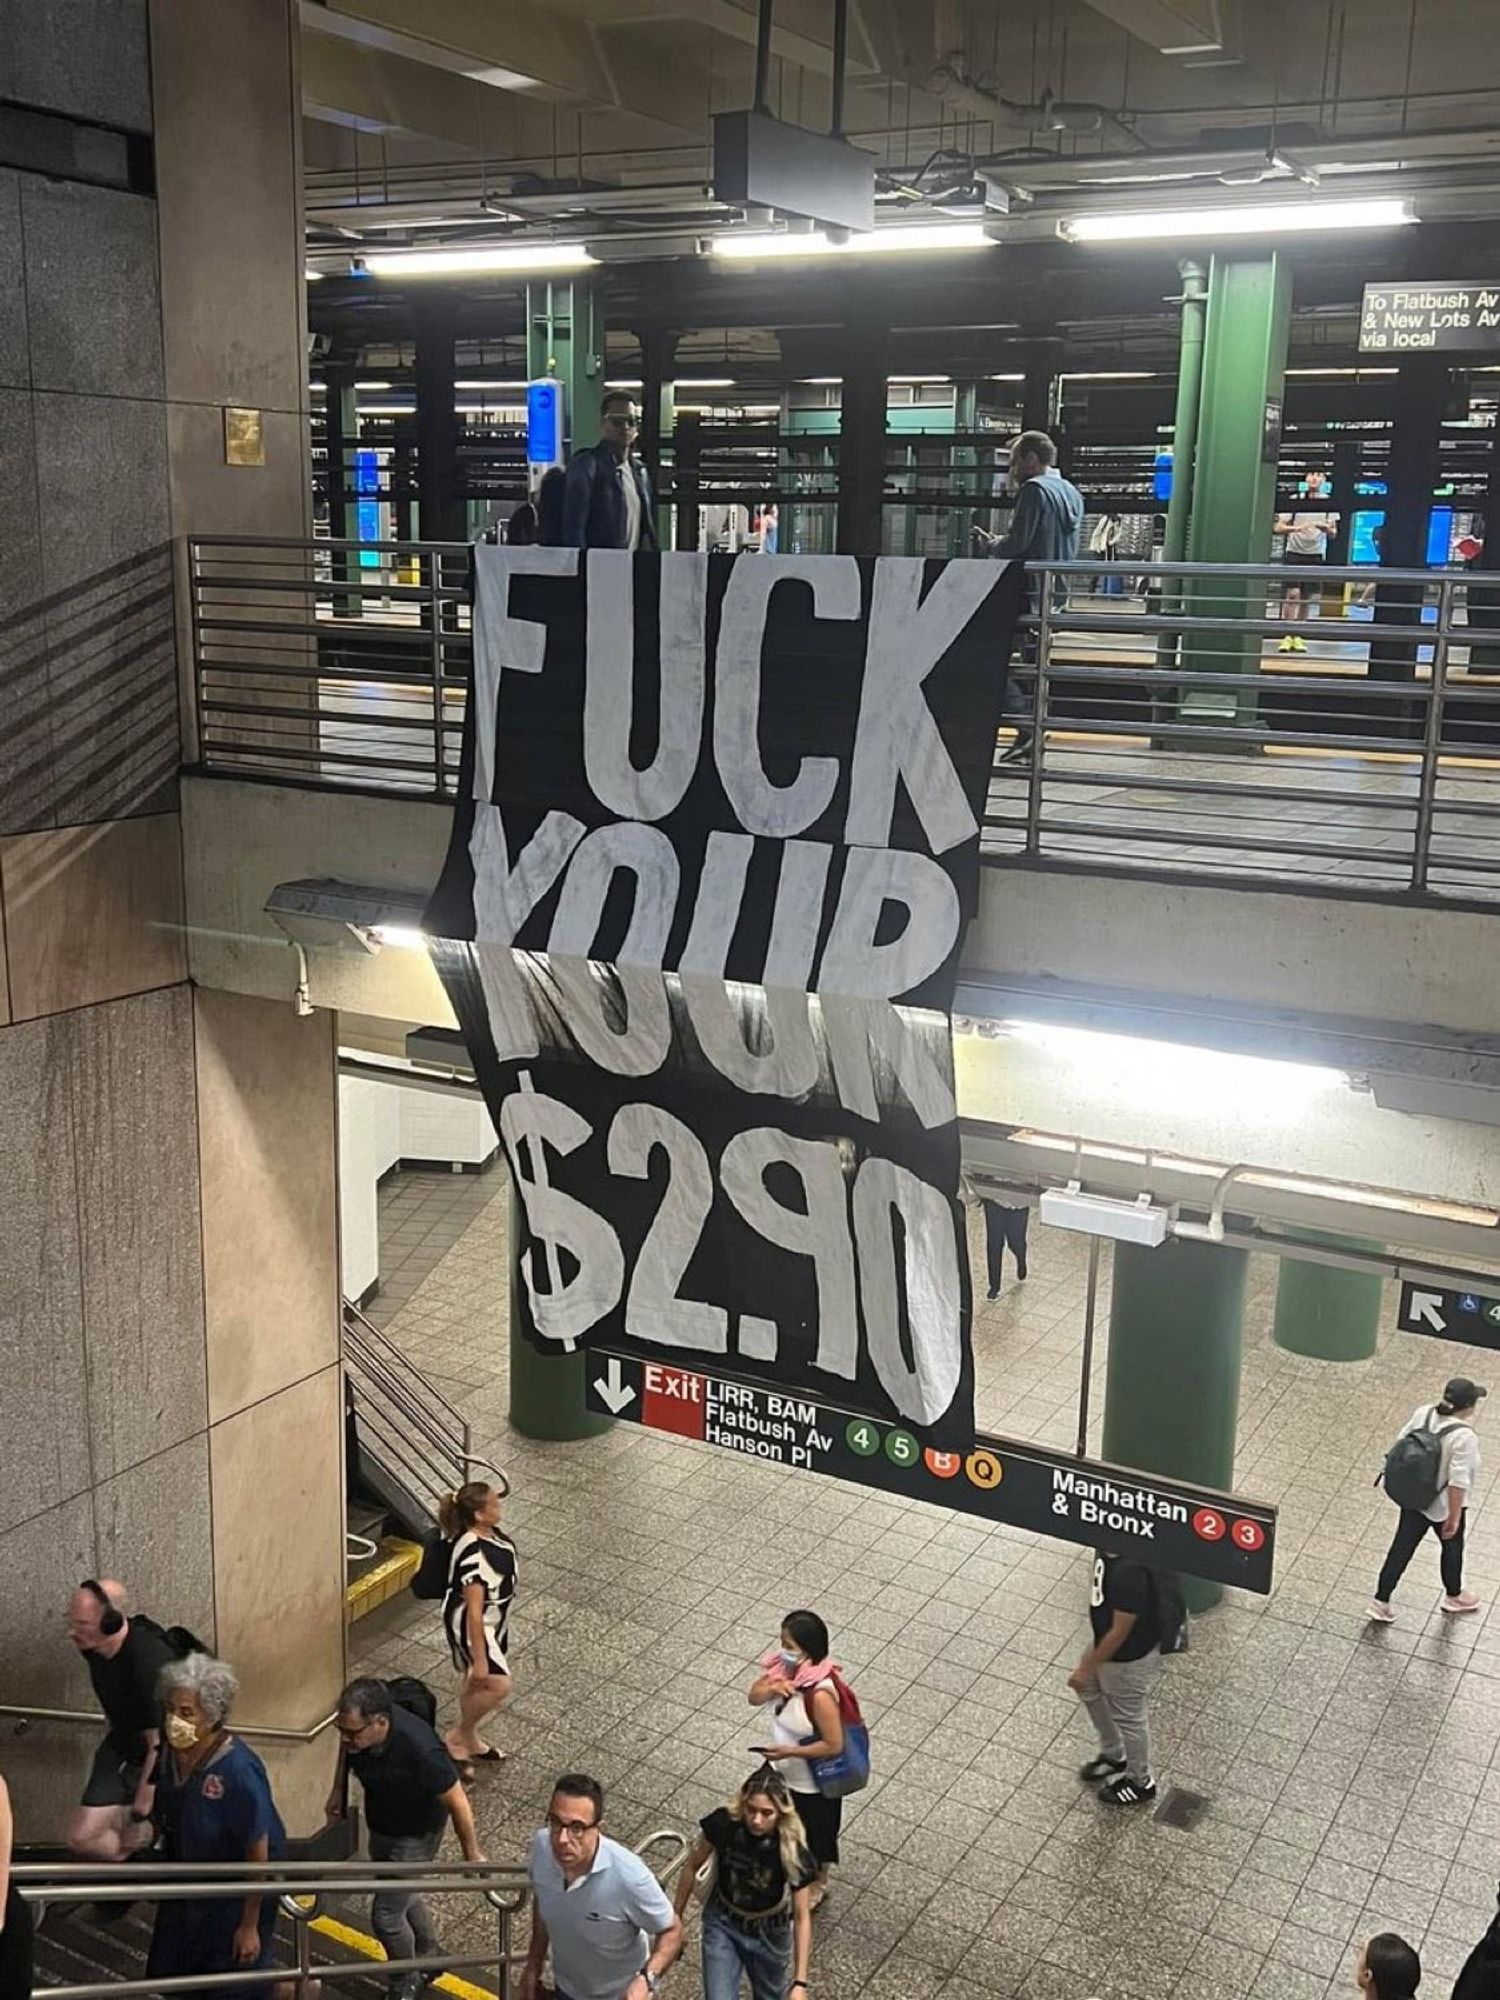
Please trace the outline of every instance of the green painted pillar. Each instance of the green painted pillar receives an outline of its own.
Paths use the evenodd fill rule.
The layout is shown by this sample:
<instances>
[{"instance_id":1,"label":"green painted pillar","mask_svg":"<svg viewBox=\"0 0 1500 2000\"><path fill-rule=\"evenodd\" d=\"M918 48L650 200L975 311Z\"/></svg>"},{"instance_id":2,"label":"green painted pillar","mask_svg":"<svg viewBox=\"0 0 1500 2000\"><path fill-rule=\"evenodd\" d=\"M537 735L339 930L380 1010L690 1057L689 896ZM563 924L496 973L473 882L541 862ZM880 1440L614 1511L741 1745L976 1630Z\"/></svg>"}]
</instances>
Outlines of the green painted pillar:
<instances>
[{"instance_id":1,"label":"green painted pillar","mask_svg":"<svg viewBox=\"0 0 1500 2000\"><path fill-rule=\"evenodd\" d=\"M958 383L955 393L955 431L966 441L955 444L952 451L951 485L956 492L977 498L980 491L976 447L972 440L978 429L978 384L972 381ZM974 553L972 531L975 515L972 504L953 509L949 516L948 552L954 556L968 556Z\"/></svg>"},{"instance_id":2,"label":"green painted pillar","mask_svg":"<svg viewBox=\"0 0 1500 2000\"><path fill-rule=\"evenodd\" d=\"M1241 1358L1241 1327L1248 1256L1244 1250L1173 1237L1155 1249L1118 1243L1114 1257L1102 1454L1109 1462L1229 1492L1233 1485ZM1220 1601L1222 1587L1187 1577L1183 1583L1189 1608L1201 1612Z\"/></svg>"},{"instance_id":3,"label":"green painted pillar","mask_svg":"<svg viewBox=\"0 0 1500 2000\"><path fill-rule=\"evenodd\" d=\"M596 441L604 375L604 320L594 288L587 278L537 280L526 287L527 368L529 380L554 375L564 386L564 432L567 453Z\"/></svg>"},{"instance_id":4,"label":"green painted pillar","mask_svg":"<svg viewBox=\"0 0 1500 2000\"><path fill-rule=\"evenodd\" d=\"M1275 254L1255 259L1211 259L1205 329L1194 484L1187 542L1187 560L1206 563L1263 564L1269 560L1291 302L1289 272ZM1208 634L1186 638L1181 663L1196 672L1258 673L1263 641L1257 636ZM1240 584L1218 578L1191 581L1184 595L1188 614L1262 617L1267 591L1260 579ZM1181 716L1220 723L1253 721L1257 703L1247 690L1192 689L1182 697Z\"/></svg>"},{"instance_id":5,"label":"green painted pillar","mask_svg":"<svg viewBox=\"0 0 1500 2000\"><path fill-rule=\"evenodd\" d=\"M1328 1361L1355 1361L1370 1358L1377 1350L1383 1287L1379 1274L1342 1269L1301 1259L1281 1259L1274 1319L1275 1344L1290 1352ZM1298 1238L1342 1249L1373 1249L1367 1241L1317 1231L1298 1231Z\"/></svg>"},{"instance_id":6,"label":"green painted pillar","mask_svg":"<svg viewBox=\"0 0 1500 2000\"><path fill-rule=\"evenodd\" d=\"M509 1192L507 1233L510 1401L510 1423L525 1436L546 1441L570 1441L596 1436L611 1428L612 1418L587 1411L584 1396L585 1372L590 1360L586 1352L552 1354L535 1347L522 1330L519 1302L523 1282L518 1264L523 1231L513 1183Z\"/></svg>"}]
</instances>

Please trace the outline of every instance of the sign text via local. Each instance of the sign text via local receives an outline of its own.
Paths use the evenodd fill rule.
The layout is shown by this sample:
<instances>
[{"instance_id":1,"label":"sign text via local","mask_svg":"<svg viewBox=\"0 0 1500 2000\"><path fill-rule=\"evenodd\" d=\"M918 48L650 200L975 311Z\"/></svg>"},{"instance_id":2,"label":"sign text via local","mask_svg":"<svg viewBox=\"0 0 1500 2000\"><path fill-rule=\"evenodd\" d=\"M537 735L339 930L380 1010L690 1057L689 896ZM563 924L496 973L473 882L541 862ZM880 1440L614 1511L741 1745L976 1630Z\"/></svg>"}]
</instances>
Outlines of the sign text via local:
<instances>
[{"instance_id":1,"label":"sign text via local","mask_svg":"<svg viewBox=\"0 0 1500 2000\"><path fill-rule=\"evenodd\" d=\"M1416 284L1383 284L1366 286L1363 294L1359 346L1363 352L1470 352L1500 348L1500 283L1485 284L1463 281Z\"/></svg>"},{"instance_id":2,"label":"sign text via local","mask_svg":"<svg viewBox=\"0 0 1500 2000\"><path fill-rule=\"evenodd\" d=\"M586 1381L588 1407L673 1435L704 1442L787 1467L826 1474L1067 1541L1137 1554L1146 1563L1265 1594L1271 1586L1277 1512L1268 1506L1025 1444L980 1435L964 1452L925 1448L910 1430L797 1394L594 1349Z\"/></svg>"},{"instance_id":3,"label":"sign text via local","mask_svg":"<svg viewBox=\"0 0 1500 2000\"><path fill-rule=\"evenodd\" d=\"M1500 1296L1489 1296L1475 1292L1437 1288L1406 1281L1402 1287L1397 1326L1402 1330L1500 1351Z\"/></svg>"}]
</instances>

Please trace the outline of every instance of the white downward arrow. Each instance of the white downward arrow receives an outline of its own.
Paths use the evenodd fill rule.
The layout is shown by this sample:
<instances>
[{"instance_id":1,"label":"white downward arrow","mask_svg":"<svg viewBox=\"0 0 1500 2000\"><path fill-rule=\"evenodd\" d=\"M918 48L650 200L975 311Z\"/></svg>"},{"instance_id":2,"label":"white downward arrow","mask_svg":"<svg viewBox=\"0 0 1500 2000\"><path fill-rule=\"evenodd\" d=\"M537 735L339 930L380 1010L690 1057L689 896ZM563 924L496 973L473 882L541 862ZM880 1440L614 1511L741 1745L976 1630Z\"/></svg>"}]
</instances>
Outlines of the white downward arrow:
<instances>
[{"instance_id":1,"label":"white downward arrow","mask_svg":"<svg viewBox=\"0 0 1500 2000\"><path fill-rule=\"evenodd\" d=\"M635 1399L635 1390L623 1381L619 1359L611 1357L608 1362L605 1376L594 1380L594 1386L601 1399L612 1413L618 1415Z\"/></svg>"},{"instance_id":2,"label":"white downward arrow","mask_svg":"<svg viewBox=\"0 0 1500 2000\"><path fill-rule=\"evenodd\" d=\"M1447 1323L1440 1309L1443 1301L1443 1294L1421 1291L1413 1291L1411 1303L1411 1315L1414 1320L1423 1322L1435 1332L1440 1334L1445 1332Z\"/></svg>"}]
</instances>

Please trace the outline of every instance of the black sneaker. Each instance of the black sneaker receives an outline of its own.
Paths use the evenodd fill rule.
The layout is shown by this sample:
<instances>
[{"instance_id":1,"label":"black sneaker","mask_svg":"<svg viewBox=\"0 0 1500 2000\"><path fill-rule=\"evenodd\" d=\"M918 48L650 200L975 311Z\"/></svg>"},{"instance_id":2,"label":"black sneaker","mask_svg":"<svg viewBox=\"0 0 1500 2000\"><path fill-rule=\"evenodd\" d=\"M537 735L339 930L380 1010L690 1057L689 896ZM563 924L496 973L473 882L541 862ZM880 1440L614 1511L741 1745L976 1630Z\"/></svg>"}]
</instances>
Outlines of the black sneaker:
<instances>
[{"instance_id":1,"label":"black sneaker","mask_svg":"<svg viewBox=\"0 0 1500 2000\"><path fill-rule=\"evenodd\" d=\"M1097 1784L1106 1779L1123 1773L1126 1767L1124 1759L1113 1759L1101 1755L1082 1765L1079 1770L1079 1778L1086 1783Z\"/></svg>"},{"instance_id":2,"label":"black sneaker","mask_svg":"<svg viewBox=\"0 0 1500 2000\"><path fill-rule=\"evenodd\" d=\"M1154 1780L1137 1781L1123 1774L1101 1788L1098 1795L1102 1803L1124 1806L1153 1801L1157 1795L1157 1786Z\"/></svg>"},{"instance_id":3,"label":"black sneaker","mask_svg":"<svg viewBox=\"0 0 1500 2000\"><path fill-rule=\"evenodd\" d=\"M992 1302L998 1299L1000 1295L1000 1291L999 1287L993 1287L988 1290L986 1295L988 1300Z\"/></svg>"}]
</instances>

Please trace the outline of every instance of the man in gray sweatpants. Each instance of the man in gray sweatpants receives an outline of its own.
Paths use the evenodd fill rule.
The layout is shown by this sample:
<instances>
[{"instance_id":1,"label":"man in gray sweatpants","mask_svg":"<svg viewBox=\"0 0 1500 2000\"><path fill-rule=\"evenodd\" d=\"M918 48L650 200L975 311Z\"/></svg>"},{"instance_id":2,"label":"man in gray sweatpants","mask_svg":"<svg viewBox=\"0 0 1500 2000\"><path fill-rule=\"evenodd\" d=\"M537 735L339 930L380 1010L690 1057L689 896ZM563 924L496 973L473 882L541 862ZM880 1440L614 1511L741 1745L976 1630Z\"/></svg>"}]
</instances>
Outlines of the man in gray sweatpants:
<instances>
[{"instance_id":1,"label":"man in gray sweatpants","mask_svg":"<svg viewBox=\"0 0 1500 2000\"><path fill-rule=\"evenodd\" d=\"M1090 1612L1093 1641L1067 1680L1088 1711L1099 1738L1100 1754L1080 1768L1080 1777L1099 1786L1100 1801L1115 1806L1153 1801L1158 1791L1151 1767L1147 1705L1160 1673L1162 1635L1158 1627L1158 1599L1149 1571L1142 1565L1100 1550L1095 1556Z\"/></svg>"}]
</instances>

